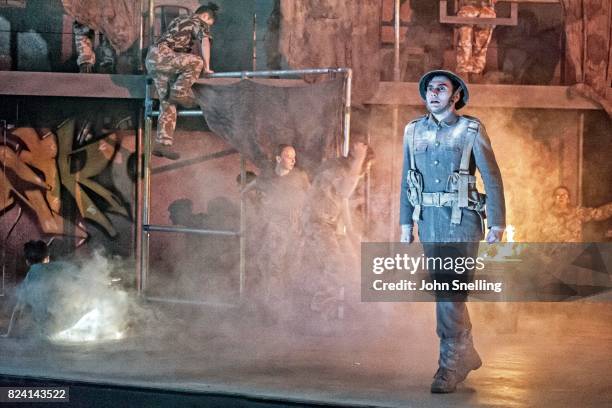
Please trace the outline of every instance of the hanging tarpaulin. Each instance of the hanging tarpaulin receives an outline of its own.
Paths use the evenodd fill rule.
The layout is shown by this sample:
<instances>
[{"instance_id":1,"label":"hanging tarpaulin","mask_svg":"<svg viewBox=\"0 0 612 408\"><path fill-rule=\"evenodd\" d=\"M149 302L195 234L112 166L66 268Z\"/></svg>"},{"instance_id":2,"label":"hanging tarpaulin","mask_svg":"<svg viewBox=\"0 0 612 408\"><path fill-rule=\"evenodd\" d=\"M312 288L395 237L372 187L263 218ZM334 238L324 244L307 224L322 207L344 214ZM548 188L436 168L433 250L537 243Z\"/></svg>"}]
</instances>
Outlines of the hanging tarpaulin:
<instances>
[{"instance_id":1,"label":"hanging tarpaulin","mask_svg":"<svg viewBox=\"0 0 612 408\"><path fill-rule=\"evenodd\" d=\"M124 52L135 42L139 35L140 13L140 0L62 0L63 5L66 13L82 24L102 33L107 37L114 49L118 52Z\"/></svg>"},{"instance_id":2,"label":"hanging tarpaulin","mask_svg":"<svg viewBox=\"0 0 612 408\"><path fill-rule=\"evenodd\" d=\"M294 146L298 153L298 165L307 171L312 173L324 159L335 156L342 139L341 125L344 78L338 75L338 78L315 84L307 84L301 81L285 81L280 86L278 80L264 79L213 79L201 80L192 87L211 130L222 138L260 168L265 168L271 158L275 147L279 144L289 144Z\"/></svg>"}]
</instances>

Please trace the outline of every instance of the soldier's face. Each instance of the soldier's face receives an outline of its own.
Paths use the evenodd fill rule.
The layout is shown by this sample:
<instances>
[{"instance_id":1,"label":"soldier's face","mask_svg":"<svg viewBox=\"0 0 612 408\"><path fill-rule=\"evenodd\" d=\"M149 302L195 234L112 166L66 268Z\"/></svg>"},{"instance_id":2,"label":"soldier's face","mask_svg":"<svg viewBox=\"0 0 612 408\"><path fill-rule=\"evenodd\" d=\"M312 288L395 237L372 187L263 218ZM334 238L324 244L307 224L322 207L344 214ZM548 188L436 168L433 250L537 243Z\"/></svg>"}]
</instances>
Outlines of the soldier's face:
<instances>
[{"instance_id":1,"label":"soldier's face","mask_svg":"<svg viewBox=\"0 0 612 408\"><path fill-rule=\"evenodd\" d=\"M569 203L569 192L564 188L560 188L556 190L555 191L553 196L554 198L554 202L556 206L567 206Z\"/></svg>"},{"instance_id":2,"label":"soldier's face","mask_svg":"<svg viewBox=\"0 0 612 408\"><path fill-rule=\"evenodd\" d=\"M453 108L457 98L453 94L453 86L451 80L444 76L436 76L432 78L427 86L426 95L426 103L428 110L432 113L440 113Z\"/></svg>"},{"instance_id":3,"label":"soldier's face","mask_svg":"<svg viewBox=\"0 0 612 408\"><path fill-rule=\"evenodd\" d=\"M281 155L276 157L277 162L280 167L285 170L291 170L294 168L296 161L296 153L294 147L286 147L281 153Z\"/></svg>"},{"instance_id":4,"label":"soldier's face","mask_svg":"<svg viewBox=\"0 0 612 408\"><path fill-rule=\"evenodd\" d=\"M204 13L200 15L200 18L202 21L210 26L214 25L215 21L215 19L208 13Z\"/></svg>"}]
</instances>

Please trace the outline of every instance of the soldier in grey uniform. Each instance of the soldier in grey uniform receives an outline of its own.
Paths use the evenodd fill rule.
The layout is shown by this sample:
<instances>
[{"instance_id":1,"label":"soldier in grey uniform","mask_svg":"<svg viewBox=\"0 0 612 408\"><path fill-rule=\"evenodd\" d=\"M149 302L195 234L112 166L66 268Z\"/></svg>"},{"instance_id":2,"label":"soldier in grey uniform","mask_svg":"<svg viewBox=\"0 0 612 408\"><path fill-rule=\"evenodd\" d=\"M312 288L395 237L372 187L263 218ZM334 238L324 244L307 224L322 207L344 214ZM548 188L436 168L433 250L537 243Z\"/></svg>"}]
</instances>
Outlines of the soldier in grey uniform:
<instances>
[{"instance_id":1,"label":"soldier in grey uniform","mask_svg":"<svg viewBox=\"0 0 612 408\"><path fill-rule=\"evenodd\" d=\"M467 104L469 93L464 81L457 75L449 71L438 70L429 72L422 77L419 84L420 95L425 102L429 114L412 121L406 126L404 134L404 162L401 187L400 208L401 242L413 243L413 225L418 224L418 233L427 257L477 257L478 243L484 236L485 196L476 190L475 169L479 170L487 193L486 202L488 231L486 240L491 243L500 241L505 229L505 205L501 175L488 136L482 123L476 118L459 115L455 112ZM470 371L481 367L481 360L473 345L470 320L465 301L468 293L446 293L436 292L437 333L440 339L439 367L431 387L431 392L438 393L454 392L457 384L464 380ZM461 275L443 270L430 270L430 275L437 280L458 279L471 280L473 271Z\"/></svg>"}]
</instances>

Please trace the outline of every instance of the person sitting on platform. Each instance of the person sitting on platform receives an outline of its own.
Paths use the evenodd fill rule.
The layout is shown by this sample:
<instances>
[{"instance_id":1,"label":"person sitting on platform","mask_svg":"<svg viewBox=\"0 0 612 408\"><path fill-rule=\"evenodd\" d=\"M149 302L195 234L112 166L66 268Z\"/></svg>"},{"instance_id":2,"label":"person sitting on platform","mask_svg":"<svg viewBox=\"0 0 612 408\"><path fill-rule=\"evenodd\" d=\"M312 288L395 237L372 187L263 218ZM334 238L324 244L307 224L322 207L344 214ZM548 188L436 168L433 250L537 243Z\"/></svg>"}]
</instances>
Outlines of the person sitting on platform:
<instances>
[{"instance_id":1,"label":"person sitting on platform","mask_svg":"<svg viewBox=\"0 0 612 408\"><path fill-rule=\"evenodd\" d=\"M468 24L459 26L458 33L459 37L456 57L457 61L457 71L460 76L466 77L470 74L479 75L483 73L486 63L486 56L488 47L492 37L494 26L490 25L471 25ZM460 8L457 14L458 17L475 18L496 18L495 6L496 0L460 0Z\"/></svg>"},{"instance_id":2,"label":"person sitting on platform","mask_svg":"<svg viewBox=\"0 0 612 408\"><path fill-rule=\"evenodd\" d=\"M215 22L217 14L218 6L212 2L198 8L192 16L179 16L171 22L166 32L157 40L156 45L150 48L145 63L148 73L152 76L160 102L160 115L158 119L156 142L153 151L154 155L174 160L181 156L171 148L177 119L176 104L191 107L195 106L195 99L191 88L202 72L208 74L213 72L210 68L210 53L211 37L210 28ZM201 55L196 55L193 51L197 51Z\"/></svg>"}]
</instances>

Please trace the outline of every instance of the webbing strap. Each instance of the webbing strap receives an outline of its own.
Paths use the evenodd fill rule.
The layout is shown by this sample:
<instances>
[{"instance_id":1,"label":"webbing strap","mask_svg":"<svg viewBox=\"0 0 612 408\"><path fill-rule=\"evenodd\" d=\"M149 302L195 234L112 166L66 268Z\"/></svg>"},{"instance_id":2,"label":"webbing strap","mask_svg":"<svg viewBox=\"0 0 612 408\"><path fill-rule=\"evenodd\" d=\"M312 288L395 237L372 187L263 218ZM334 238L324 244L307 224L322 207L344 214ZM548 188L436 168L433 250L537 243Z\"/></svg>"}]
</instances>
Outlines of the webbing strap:
<instances>
[{"instance_id":1,"label":"webbing strap","mask_svg":"<svg viewBox=\"0 0 612 408\"><path fill-rule=\"evenodd\" d=\"M460 172L464 172L469 175L469 167L471 155L476 136L477 136L479 128L479 124L477 122L469 121L468 125L467 136L467 142L463 149L462 156L460 164Z\"/></svg>"},{"instance_id":2,"label":"webbing strap","mask_svg":"<svg viewBox=\"0 0 612 408\"><path fill-rule=\"evenodd\" d=\"M468 207L469 173L469 166L473 147L478 131L478 123L470 121L468 122L467 139L463 149L459 172L458 183L458 207Z\"/></svg>"},{"instance_id":3,"label":"webbing strap","mask_svg":"<svg viewBox=\"0 0 612 408\"><path fill-rule=\"evenodd\" d=\"M412 122L408 125L407 134L407 140L410 156L410 170L407 175L409 190L411 186L417 190L417 191L412 192L413 195L416 195L416 203L413 204L412 220L417 223L420 219L421 209L422 180L419 176L416 167L414 150L415 144L415 136L416 122ZM411 196L411 191L405 193Z\"/></svg>"},{"instance_id":4,"label":"webbing strap","mask_svg":"<svg viewBox=\"0 0 612 408\"><path fill-rule=\"evenodd\" d=\"M408 126L409 129L406 131L410 132L410 134L408 138L408 142L410 154L410 168L411 170L415 170L416 168L414 152L415 140L415 132L416 124L415 122L411 122Z\"/></svg>"}]
</instances>

